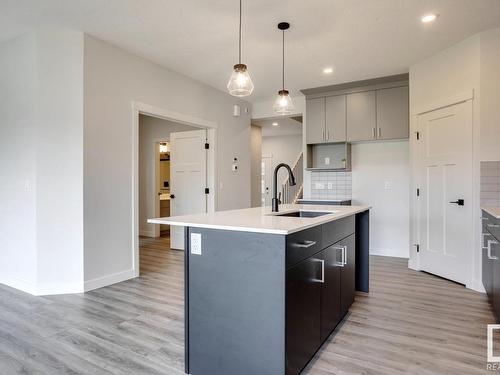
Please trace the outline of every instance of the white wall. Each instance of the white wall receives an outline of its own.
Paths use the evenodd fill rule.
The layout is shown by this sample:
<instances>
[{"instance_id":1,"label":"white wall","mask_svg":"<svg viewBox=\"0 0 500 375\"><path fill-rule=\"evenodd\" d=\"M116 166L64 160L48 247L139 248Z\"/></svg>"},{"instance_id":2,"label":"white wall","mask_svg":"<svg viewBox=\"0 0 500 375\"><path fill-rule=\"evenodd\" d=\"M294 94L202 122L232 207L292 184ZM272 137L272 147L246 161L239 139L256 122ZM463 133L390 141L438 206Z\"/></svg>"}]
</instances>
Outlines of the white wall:
<instances>
[{"instance_id":1,"label":"white wall","mask_svg":"<svg viewBox=\"0 0 500 375\"><path fill-rule=\"evenodd\" d=\"M2 121L0 126L2 191L0 234L2 239L0 269L0 281L34 294L57 294L83 291L83 33L68 30L43 28L11 42L1 48L0 85L2 89Z\"/></svg>"},{"instance_id":2,"label":"white wall","mask_svg":"<svg viewBox=\"0 0 500 375\"><path fill-rule=\"evenodd\" d=\"M282 136L276 136L262 137L262 155L268 156L272 156L272 171L280 163L284 163L289 164L292 168L302 150L302 135L284 135ZM288 175L287 171L285 169L281 169L278 173L278 183L282 184ZM277 191L281 191L279 187Z\"/></svg>"},{"instance_id":3,"label":"white wall","mask_svg":"<svg viewBox=\"0 0 500 375\"><path fill-rule=\"evenodd\" d=\"M360 143L352 145L352 188L353 204L368 205L372 207L370 214L370 254L408 258L409 254L409 156L409 142L405 140L388 142Z\"/></svg>"},{"instance_id":4,"label":"white wall","mask_svg":"<svg viewBox=\"0 0 500 375\"><path fill-rule=\"evenodd\" d=\"M498 141L500 137L500 28L485 32L480 35L480 88L481 92L480 115L481 122L480 127L480 159L485 160L500 161L500 149Z\"/></svg>"},{"instance_id":5,"label":"white wall","mask_svg":"<svg viewBox=\"0 0 500 375\"><path fill-rule=\"evenodd\" d=\"M0 282L34 294L36 293L36 165L35 161L36 147L36 38L34 34L28 34L0 46L0 180Z\"/></svg>"},{"instance_id":6,"label":"white wall","mask_svg":"<svg viewBox=\"0 0 500 375\"><path fill-rule=\"evenodd\" d=\"M484 290L481 281L481 254L480 235L481 231L480 212L480 160L500 160L500 150L498 146L498 140L500 136L500 109L498 104L500 100L500 73L498 68L500 64L500 28L475 35L415 65L410 68L410 110L415 115L420 109L433 103L442 101L465 91L474 91L473 108L473 191L474 223L473 231L474 245L467 263L470 267L469 272L467 286L477 290ZM416 198L411 202L411 242L417 241L416 214ZM419 264L417 255L413 249L410 254L410 266L418 269ZM415 160L415 140L411 139L411 158ZM412 176L416 176L416 164L412 163ZM412 120L412 131L415 130L416 121L413 115ZM416 187L415 178L412 177L412 190Z\"/></svg>"},{"instance_id":7,"label":"white wall","mask_svg":"<svg viewBox=\"0 0 500 375\"><path fill-rule=\"evenodd\" d=\"M217 140L217 184L219 188L217 195L217 210L250 207L250 118L243 109L251 106L246 102L232 97L225 93L152 63L90 36L85 36L84 64L85 95L84 100L84 198L85 268L86 289L133 277L133 247L132 218L133 203L132 188L132 102L135 101L218 123ZM242 106L242 117L232 117L232 108L235 103ZM235 173L231 169L233 157L238 157L239 171Z\"/></svg>"},{"instance_id":8,"label":"white wall","mask_svg":"<svg viewBox=\"0 0 500 375\"><path fill-rule=\"evenodd\" d=\"M197 128L149 116L140 115L139 122L139 220L139 228L141 235L154 236L154 224L147 223L147 219L152 218L156 216L156 209L158 188L156 182L156 162L155 158L156 154L155 145L160 140L169 141L171 132L179 132L184 131L197 130Z\"/></svg>"},{"instance_id":9,"label":"white wall","mask_svg":"<svg viewBox=\"0 0 500 375\"><path fill-rule=\"evenodd\" d=\"M251 172L251 207L257 207L261 205L261 177L262 147L262 128L257 126L252 125L251 128Z\"/></svg>"}]
</instances>

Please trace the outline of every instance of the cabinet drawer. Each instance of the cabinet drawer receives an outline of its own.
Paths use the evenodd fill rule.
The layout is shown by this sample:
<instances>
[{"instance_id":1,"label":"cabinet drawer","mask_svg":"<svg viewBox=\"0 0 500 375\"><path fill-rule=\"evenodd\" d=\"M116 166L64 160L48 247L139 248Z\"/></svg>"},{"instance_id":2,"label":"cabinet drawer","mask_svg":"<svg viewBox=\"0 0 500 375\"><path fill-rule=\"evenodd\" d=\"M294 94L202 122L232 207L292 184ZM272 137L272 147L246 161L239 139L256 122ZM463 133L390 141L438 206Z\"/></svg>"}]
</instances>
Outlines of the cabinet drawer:
<instances>
[{"instance_id":1,"label":"cabinet drawer","mask_svg":"<svg viewBox=\"0 0 500 375\"><path fill-rule=\"evenodd\" d=\"M314 227L298 232L286 236L286 266L287 268L313 255L321 250L322 239L321 235L322 227L318 225Z\"/></svg>"},{"instance_id":2,"label":"cabinet drawer","mask_svg":"<svg viewBox=\"0 0 500 375\"><path fill-rule=\"evenodd\" d=\"M500 240L500 219L498 219L489 214L483 210L482 213L482 220L483 232L484 234L486 230L487 231L493 235L497 240Z\"/></svg>"},{"instance_id":3,"label":"cabinet drawer","mask_svg":"<svg viewBox=\"0 0 500 375\"><path fill-rule=\"evenodd\" d=\"M325 248L332 245L355 232L355 217L356 216L352 215L347 217L330 222L322 225L322 244L321 248Z\"/></svg>"}]
</instances>

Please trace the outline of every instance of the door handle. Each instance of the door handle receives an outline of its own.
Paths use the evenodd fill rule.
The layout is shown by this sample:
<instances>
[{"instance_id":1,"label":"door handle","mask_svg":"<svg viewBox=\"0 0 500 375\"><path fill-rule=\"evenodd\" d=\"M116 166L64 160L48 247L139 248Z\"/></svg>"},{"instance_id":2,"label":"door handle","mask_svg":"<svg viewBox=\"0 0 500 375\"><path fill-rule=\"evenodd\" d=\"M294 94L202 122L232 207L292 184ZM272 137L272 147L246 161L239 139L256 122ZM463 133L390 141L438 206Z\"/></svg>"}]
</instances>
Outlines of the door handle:
<instances>
[{"instance_id":1,"label":"door handle","mask_svg":"<svg viewBox=\"0 0 500 375\"><path fill-rule=\"evenodd\" d=\"M489 259L493 260L497 260L499 258L496 256L492 256L491 253L491 244L499 244L499 242L495 240L490 240L488 241L487 254Z\"/></svg>"},{"instance_id":2,"label":"door handle","mask_svg":"<svg viewBox=\"0 0 500 375\"><path fill-rule=\"evenodd\" d=\"M175 198L175 195L174 194L170 194L170 198L173 199Z\"/></svg>"},{"instance_id":3,"label":"door handle","mask_svg":"<svg viewBox=\"0 0 500 375\"><path fill-rule=\"evenodd\" d=\"M464 206L464 199L459 199L456 201L452 201L448 203L458 204L456 205L460 206Z\"/></svg>"},{"instance_id":4,"label":"door handle","mask_svg":"<svg viewBox=\"0 0 500 375\"><path fill-rule=\"evenodd\" d=\"M294 245L295 247L304 248L308 248L316 244L318 242L314 241L309 241L307 240L302 243L295 243Z\"/></svg>"}]
</instances>

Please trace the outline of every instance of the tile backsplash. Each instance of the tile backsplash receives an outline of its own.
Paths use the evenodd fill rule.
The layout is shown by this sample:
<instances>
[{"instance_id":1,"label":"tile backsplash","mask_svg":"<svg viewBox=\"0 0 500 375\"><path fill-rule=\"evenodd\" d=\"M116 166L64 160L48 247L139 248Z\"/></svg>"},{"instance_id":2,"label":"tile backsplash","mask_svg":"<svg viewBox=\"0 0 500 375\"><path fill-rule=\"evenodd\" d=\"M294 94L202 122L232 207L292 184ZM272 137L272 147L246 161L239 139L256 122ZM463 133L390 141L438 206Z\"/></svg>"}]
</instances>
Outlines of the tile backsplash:
<instances>
[{"instance_id":1,"label":"tile backsplash","mask_svg":"<svg viewBox=\"0 0 500 375\"><path fill-rule=\"evenodd\" d=\"M352 199L352 177L351 172L318 171L313 171L311 174L311 199Z\"/></svg>"},{"instance_id":2,"label":"tile backsplash","mask_svg":"<svg viewBox=\"0 0 500 375\"><path fill-rule=\"evenodd\" d=\"M485 161L481 163L481 188L480 197L482 206L491 206L496 207L500 206L500 161Z\"/></svg>"}]
</instances>

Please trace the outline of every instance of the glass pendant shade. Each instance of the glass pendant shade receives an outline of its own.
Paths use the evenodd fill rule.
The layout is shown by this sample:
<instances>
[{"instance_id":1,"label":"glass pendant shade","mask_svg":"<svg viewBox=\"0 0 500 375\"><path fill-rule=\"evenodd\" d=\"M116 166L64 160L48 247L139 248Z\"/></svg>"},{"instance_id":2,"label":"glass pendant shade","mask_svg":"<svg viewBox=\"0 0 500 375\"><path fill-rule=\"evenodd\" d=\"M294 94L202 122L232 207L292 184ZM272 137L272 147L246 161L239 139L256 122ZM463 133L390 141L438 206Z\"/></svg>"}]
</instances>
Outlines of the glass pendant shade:
<instances>
[{"instance_id":1,"label":"glass pendant shade","mask_svg":"<svg viewBox=\"0 0 500 375\"><path fill-rule=\"evenodd\" d=\"M254 86L251 79L245 64L236 64L227 85L227 89L232 96L240 97L249 96L253 92Z\"/></svg>"},{"instance_id":2,"label":"glass pendant shade","mask_svg":"<svg viewBox=\"0 0 500 375\"><path fill-rule=\"evenodd\" d=\"M280 90L276 99L274 103L273 108L274 113L281 115L285 115L290 114L294 111L294 106L291 98L289 94L288 90Z\"/></svg>"}]
</instances>

